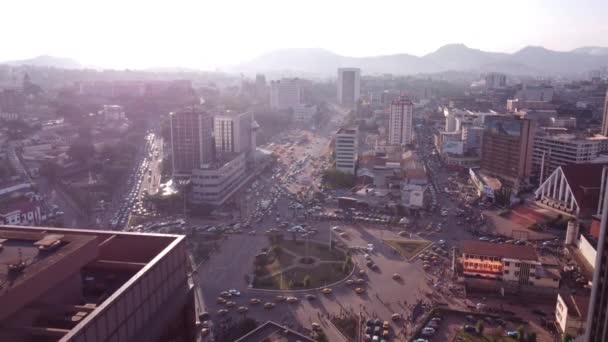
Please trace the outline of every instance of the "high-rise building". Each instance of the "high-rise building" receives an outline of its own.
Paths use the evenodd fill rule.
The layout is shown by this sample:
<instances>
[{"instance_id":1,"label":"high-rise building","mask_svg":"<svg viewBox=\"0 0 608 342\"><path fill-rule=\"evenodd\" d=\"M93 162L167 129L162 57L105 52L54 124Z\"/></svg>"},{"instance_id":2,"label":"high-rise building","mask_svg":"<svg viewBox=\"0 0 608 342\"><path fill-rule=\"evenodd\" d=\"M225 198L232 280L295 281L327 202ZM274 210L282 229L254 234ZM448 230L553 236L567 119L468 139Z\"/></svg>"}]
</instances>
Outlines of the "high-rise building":
<instances>
[{"instance_id":1,"label":"high-rise building","mask_svg":"<svg viewBox=\"0 0 608 342\"><path fill-rule=\"evenodd\" d=\"M390 108L388 143L390 145L398 145L400 146L410 144L413 140L413 103L404 96L400 96L400 98L393 101Z\"/></svg>"},{"instance_id":2,"label":"high-rise building","mask_svg":"<svg viewBox=\"0 0 608 342\"><path fill-rule=\"evenodd\" d=\"M255 147L251 145L252 141L253 127L252 129L253 117L252 112L247 112L239 113L227 111L214 116L214 136L216 149L216 153L231 152L250 154Z\"/></svg>"},{"instance_id":3,"label":"high-rise building","mask_svg":"<svg viewBox=\"0 0 608 342\"><path fill-rule=\"evenodd\" d=\"M354 106L359 99L360 95L360 69L356 68L339 68L338 71L337 94L337 98L338 104L346 106Z\"/></svg>"},{"instance_id":4,"label":"high-rise building","mask_svg":"<svg viewBox=\"0 0 608 342\"><path fill-rule=\"evenodd\" d=\"M197 335L194 290L189 281L190 268L185 237L180 235L170 235L40 227L0 226L0 237L3 247L1 256L3 282L0 291L0 341L59 341L63 342L98 341L194 341Z\"/></svg>"},{"instance_id":5,"label":"high-rise building","mask_svg":"<svg viewBox=\"0 0 608 342\"><path fill-rule=\"evenodd\" d=\"M591 342L608 341L608 240L607 236L608 232L608 202L607 198L608 191L608 187L604 187L602 196L604 200L600 202L602 207L599 239L598 239L592 290L590 300L589 310L587 314L587 323L585 331L585 341ZM602 176L602 184L606 180Z\"/></svg>"},{"instance_id":6,"label":"high-rise building","mask_svg":"<svg viewBox=\"0 0 608 342\"><path fill-rule=\"evenodd\" d=\"M528 182L532 168L532 160L535 125L535 121L526 119L521 119L510 116L492 116L485 119L485 128L482 137L481 160L480 164L482 172L489 175L499 177L511 184L516 189Z\"/></svg>"},{"instance_id":7,"label":"high-rise building","mask_svg":"<svg viewBox=\"0 0 608 342\"><path fill-rule=\"evenodd\" d=\"M352 174L355 174L357 160L358 158L358 129L356 128L342 128L337 131L335 139L336 168L341 171Z\"/></svg>"},{"instance_id":8,"label":"high-rise building","mask_svg":"<svg viewBox=\"0 0 608 342\"><path fill-rule=\"evenodd\" d=\"M502 89L506 87L506 76L505 74L492 72L493 73L489 73L485 76L486 90L489 90Z\"/></svg>"},{"instance_id":9,"label":"high-rise building","mask_svg":"<svg viewBox=\"0 0 608 342\"><path fill-rule=\"evenodd\" d=\"M602 126L601 134L608 137L608 90L607 92L604 101L603 115Z\"/></svg>"},{"instance_id":10,"label":"high-rise building","mask_svg":"<svg viewBox=\"0 0 608 342\"><path fill-rule=\"evenodd\" d=\"M215 145L213 139L213 117L208 113L203 111L199 108L193 106L179 111L170 113L170 124L172 151L172 162L174 175L187 175L191 174L193 169L199 168L206 164L211 163L214 159L214 154Z\"/></svg>"},{"instance_id":11,"label":"high-rise building","mask_svg":"<svg viewBox=\"0 0 608 342\"><path fill-rule=\"evenodd\" d=\"M273 110L284 110L292 108L302 103L303 91L302 81L297 78L282 78L284 79L272 81L270 84L270 105Z\"/></svg>"}]
</instances>

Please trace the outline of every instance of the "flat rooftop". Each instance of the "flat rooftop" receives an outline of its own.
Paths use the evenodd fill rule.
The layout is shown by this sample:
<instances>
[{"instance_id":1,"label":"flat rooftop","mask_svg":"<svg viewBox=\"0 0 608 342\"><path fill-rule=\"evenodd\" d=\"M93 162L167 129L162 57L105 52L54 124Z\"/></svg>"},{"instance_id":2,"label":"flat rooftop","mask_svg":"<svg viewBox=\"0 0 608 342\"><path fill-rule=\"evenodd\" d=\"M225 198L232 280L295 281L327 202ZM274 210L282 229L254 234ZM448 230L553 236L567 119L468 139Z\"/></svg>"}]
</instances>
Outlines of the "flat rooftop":
<instances>
[{"instance_id":1,"label":"flat rooftop","mask_svg":"<svg viewBox=\"0 0 608 342\"><path fill-rule=\"evenodd\" d=\"M184 237L177 235L147 234L38 227L6 226L0 225L0 320L0 341L67 341L97 315L103 312L153 266L182 241Z\"/></svg>"},{"instance_id":2,"label":"flat rooftop","mask_svg":"<svg viewBox=\"0 0 608 342\"><path fill-rule=\"evenodd\" d=\"M355 134L357 133L357 129L356 128L352 128L342 127L344 128L340 128L337 132L337 134Z\"/></svg>"},{"instance_id":3,"label":"flat rooftop","mask_svg":"<svg viewBox=\"0 0 608 342\"><path fill-rule=\"evenodd\" d=\"M461 251L462 253L475 255L495 257L538 261L538 256L535 250L532 246L526 245L503 244L479 241L470 240L462 242Z\"/></svg>"}]
</instances>

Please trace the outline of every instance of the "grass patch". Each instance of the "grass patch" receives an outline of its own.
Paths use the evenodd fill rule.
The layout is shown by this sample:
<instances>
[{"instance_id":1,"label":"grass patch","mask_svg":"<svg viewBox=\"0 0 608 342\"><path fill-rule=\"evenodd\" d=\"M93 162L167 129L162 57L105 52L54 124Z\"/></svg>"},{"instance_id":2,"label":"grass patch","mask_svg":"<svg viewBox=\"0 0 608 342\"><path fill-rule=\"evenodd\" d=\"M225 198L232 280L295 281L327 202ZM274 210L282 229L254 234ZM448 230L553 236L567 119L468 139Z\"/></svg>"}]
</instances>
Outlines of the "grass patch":
<instances>
[{"instance_id":1,"label":"grass patch","mask_svg":"<svg viewBox=\"0 0 608 342\"><path fill-rule=\"evenodd\" d=\"M409 260L419 253L431 244L431 241L425 240L384 240L384 242L395 249L405 258Z\"/></svg>"},{"instance_id":2,"label":"grass patch","mask_svg":"<svg viewBox=\"0 0 608 342\"><path fill-rule=\"evenodd\" d=\"M314 288L325 286L338 281L342 279L352 271L352 263L345 271L342 267L342 264L337 263L335 264L320 264L312 269L306 268L293 268L283 273L264 279L258 279L255 287L259 288L288 290L292 290Z\"/></svg>"},{"instance_id":3,"label":"grass patch","mask_svg":"<svg viewBox=\"0 0 608 342\"><path fill-rule=\"evenodd\" d=\"M329 246L325 244L320 244L315 242L309 241L308 246L308 255L318 258L324 261L345 261L345 253L340 250L335 248L331 251L329 250ZM293 252L302 256L305 256L306 252L306 243L302 241L285 240L281 243L281 247L289 250Z\"/></svg>"},{"instance_id":4,"label":"grass patch","mask_svg":"<svg viewBox=\"0 0 608 342\"><path fill-rule=\"evenodd\" d=\"M284 253L280 253L278 257L273 258L272 262L268 263L265 267L267 274L272 274L276 272L293 264L295 260L295 259L291 254L282 252Z\"/></svg>"}]
</instances>

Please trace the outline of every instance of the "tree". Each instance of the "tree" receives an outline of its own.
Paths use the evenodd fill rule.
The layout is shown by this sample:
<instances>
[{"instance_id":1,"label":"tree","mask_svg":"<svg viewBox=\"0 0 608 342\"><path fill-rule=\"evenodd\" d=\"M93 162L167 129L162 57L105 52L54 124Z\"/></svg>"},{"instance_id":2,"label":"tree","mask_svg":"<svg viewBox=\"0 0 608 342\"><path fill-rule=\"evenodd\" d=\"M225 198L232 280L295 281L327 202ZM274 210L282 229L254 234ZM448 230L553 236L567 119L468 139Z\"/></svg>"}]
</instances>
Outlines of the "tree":
<instances>
[{"instance_id":1,"label":"tree","mask_svg":"<svg viewBox=\"0 0 608 342\"><path fill-rule=\"evenodd\" d=\"M311 283L311 279L309 275L306 275L303 280L303 287L307 288L310 287Z\"/></svg>"},{"instance_id":2,"label":"tree","mask_svg":"<svg viewBox=\"0 0 608 342\"><path fill-rule=\"evenodd\" d=\"M572 336L568 334L564 334L562 337L562 342L570 342L574 339L573 338Z\"/></svg>"},{"instance_id":3,"label":"tree","mask_svg":"<svg viewBox=\"0 0 608 342\"><path fill-rule=\"evenodd\" d=\"M530 342L536 342L537 340L537 336L536 332L531 332L529 333L528 333L527 337L527 341Z\"/></svg>"},{"instance_id":4,"label":"tree","mask_svg":"<svg viewBox=\"0 0 608 342\"><path fill-rule=\"evenodd\" d=\"M503 186L500 190L496 192L495 196L495 200L498 205L505 207L509 207L510 205L510 200L513 192L511 188L507 186Z\"/></svg>"},{"instance_id":5,"label":"tree","mask_svg":"<svg viewBox=\"0 0 608 342\"><path fill-rule=\"evenodd\" d=\"M325 171L323 175L323 182L327 184L330 188L349 188L353 187L356 183L356 178L353 174L346 173L336 169L331 169Z\"/></svg>"},{"instance_id":6,"label":"tree","mask_svg":"<svg viewBox=\"0 0 608 342\"><path fill-rule=\"evenodd\" d=\"M518 341L524 341L525 335L525 329L524 327L520 325L517 329L518 337Z\"/></svg>"}]
</instances>

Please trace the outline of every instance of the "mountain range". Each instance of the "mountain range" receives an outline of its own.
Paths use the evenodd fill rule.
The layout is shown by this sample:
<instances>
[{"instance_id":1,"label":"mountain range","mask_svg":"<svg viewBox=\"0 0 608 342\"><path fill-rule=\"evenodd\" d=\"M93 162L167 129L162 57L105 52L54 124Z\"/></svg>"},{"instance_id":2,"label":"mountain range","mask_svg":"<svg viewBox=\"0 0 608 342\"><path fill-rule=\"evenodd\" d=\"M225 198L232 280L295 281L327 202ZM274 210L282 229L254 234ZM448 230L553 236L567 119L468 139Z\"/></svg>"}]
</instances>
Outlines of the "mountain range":
<instances>
[{"instance_id":1,"label":"mountain range","mask_svg":"<svg viewBox=\"0 0 608 342\"><path fill-rule=\"evenodd\" d=\"M512 74L543 75L559 74L564 75L573 75L608 66L608 47L583 47L568 51L555 51L537 46L528 46L514 53L499 53L470 48L462 44L450 44L441 47L437 50L424 56L417 56L409 54L399 54L364 57L355 57L343 56L324 49L312 48L285 49L272 51L240 64L225 68L230 71L251 73L258 72L327 75L334 75L338 67L360 67L365 74L377 74L388 73L401 75L450 71L488 72L494 71ZM79 69L87 67L73 59L45 55L30 59L2 62L0 64L15 65L28 65L72 69Z\"/></svg>"},{"instance_id":2,"label":"mountain range","mask_svg":"<svg viewBox=\"0 0 608 342\"><path fill-rule=\"evenodd\" d=\"M371 74L389 73L400 74L433 73L447 71L463 71L482 72L495 71L513 74L579 74L595 69L608 66L608 48L602 47L584 47L566 52L555 51L536 46L528 46L514 53L504 53L488 52L468 47L462 44L446 45L431 53L420 57L408 54L400 54L369 57L351 57L339 55L327 50L318 48L304 49L286 49L269 52L237 66L233 69L243 72L279 72L284 71L321 74L335 74L338 67L360 67L364 73Z\"/></svg>"}]
</instances>

